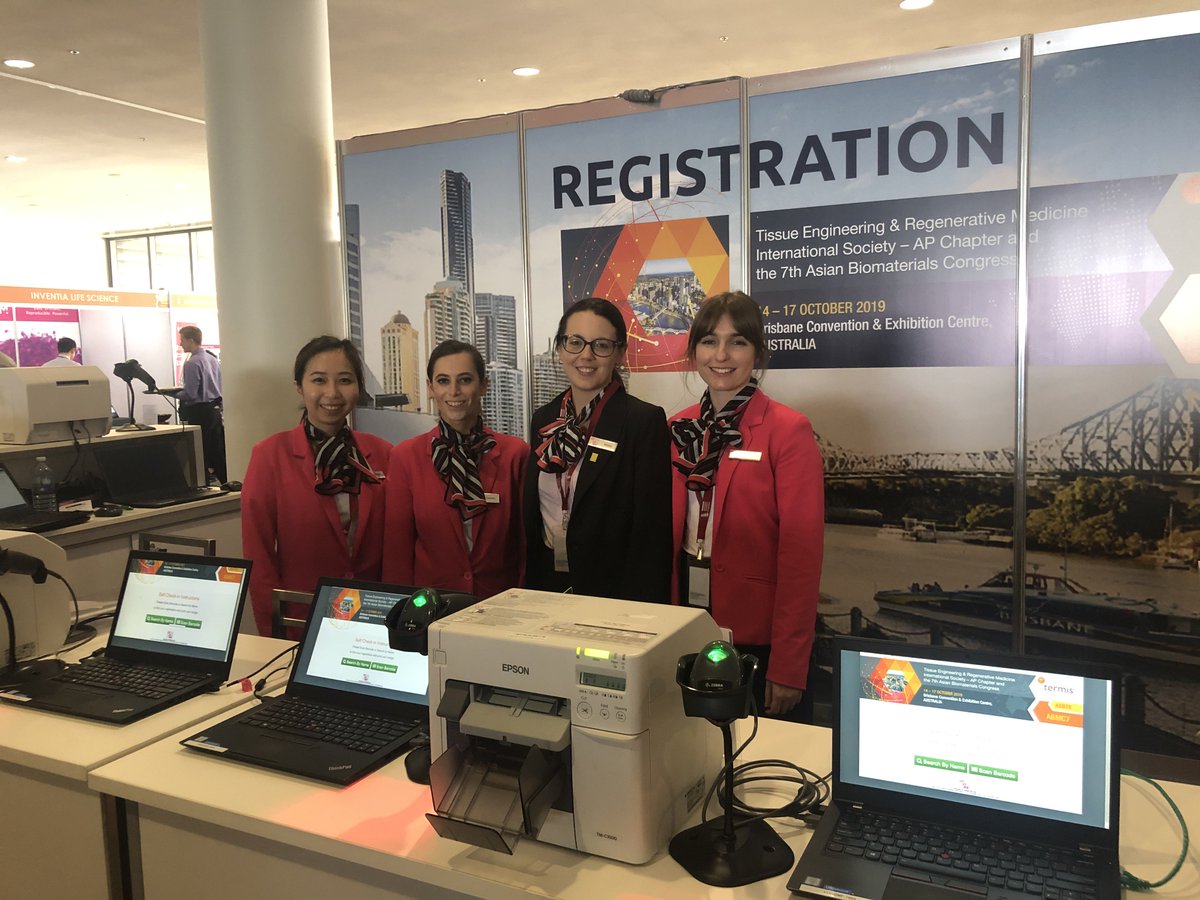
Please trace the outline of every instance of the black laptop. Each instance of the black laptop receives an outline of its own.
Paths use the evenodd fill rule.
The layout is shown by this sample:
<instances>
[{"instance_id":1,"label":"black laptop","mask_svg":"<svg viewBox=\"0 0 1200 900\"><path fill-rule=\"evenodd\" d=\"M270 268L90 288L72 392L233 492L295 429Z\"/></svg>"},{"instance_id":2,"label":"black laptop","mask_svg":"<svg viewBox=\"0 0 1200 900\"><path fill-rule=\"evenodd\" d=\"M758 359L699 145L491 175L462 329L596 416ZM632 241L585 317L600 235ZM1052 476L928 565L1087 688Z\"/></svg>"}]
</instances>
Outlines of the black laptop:
<instances>
[{"instance_id":1,"label":"black laptop","mask_svg":"<svg viewBox=\"0 0 1200 900\"><path fill-rule=\"evenodd\" d=\"M146 717L201 693L217 689L229 677L241 615L248 591L251 564L248 560L141 551L130 553L109 639L102 657L90 657L54 676L0 692L0 699L34 708L121 724Z\"/></svg>"},{"instance_id":2,"label":"black laptop","mask_svg":"<svg viewBox=\"0 0 1200 900\"><path fill-rule=\"evenodd\" d=\"M1070 661L840 638L835 644L832 800L788 883L788 889L803 897L891 900L1025 900L1032 897L1117 899L1120 895L1118 856L1119 780L1115 716L1119 707L1119 672Z\"/></svg>"},{"instance_id":3,"label":"black laptop","mask_svg":"<svg viewBox=\"0 0 1200 900\"><path fill-rule=\"evenodd\" d=\"M110 499L115 503L137 508L159 508L216 496L223 491L204 487L195 487L190 484L175 448L171 442L156 440L114 441L106 445L93 446L92 450L107 487Z\"/></svg>"},{"instance_id":4,"label":"black laptop","mask_svg":"<svg viewBox=\"0 0 1200 900\"><path fill-rule=\"evenodd\" d=\"M428 728L428 660L421 654L390 649L385 621L389 609L416 593L416 588L326 578L318 583L311 612L284 695L266 699L261 706L217 723L182 741L184 746L236 760L342 785L350 784L399 754L417 733Z\"/></svg>"},{"instance_id":5,"label":"black laptop","mask_svg":"<svg viewBox=\"0 0 1200 900\"><path fill-rule=\"evenodd\" d=\"M66 527L87 521L89 513L81 511L72 511L64 512L35 510L24 497L8 470L0 463L0 530L36 532L42 532Z\"/></svg>"}]
</instances>

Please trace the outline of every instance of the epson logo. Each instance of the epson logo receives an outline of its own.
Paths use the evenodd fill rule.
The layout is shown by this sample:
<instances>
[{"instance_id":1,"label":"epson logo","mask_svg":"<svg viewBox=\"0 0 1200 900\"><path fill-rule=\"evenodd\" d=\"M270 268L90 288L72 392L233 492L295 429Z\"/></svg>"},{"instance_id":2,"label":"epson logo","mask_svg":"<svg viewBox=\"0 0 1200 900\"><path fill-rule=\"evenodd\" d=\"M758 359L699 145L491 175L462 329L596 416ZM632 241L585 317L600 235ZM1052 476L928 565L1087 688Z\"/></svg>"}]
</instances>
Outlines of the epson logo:
<instances>
[{"instance_id":1,"label":"epson logo","mask_svg":"<svg viewBox=\"0 0 1200 900\"><path fill-rule=\"evenodd\" d=\"M502 666L502 672L524 675L529 675L530 671L528 666L505 663Z\"/></svg>"}]
</instances>

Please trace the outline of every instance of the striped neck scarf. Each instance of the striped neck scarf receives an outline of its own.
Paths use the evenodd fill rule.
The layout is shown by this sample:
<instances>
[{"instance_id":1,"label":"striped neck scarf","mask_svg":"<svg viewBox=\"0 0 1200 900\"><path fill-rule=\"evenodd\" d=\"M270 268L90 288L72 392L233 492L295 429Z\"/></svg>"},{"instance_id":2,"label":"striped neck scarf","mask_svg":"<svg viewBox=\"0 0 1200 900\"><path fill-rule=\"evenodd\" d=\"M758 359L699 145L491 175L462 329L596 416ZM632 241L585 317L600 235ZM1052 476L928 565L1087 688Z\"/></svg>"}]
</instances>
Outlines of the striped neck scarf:
<instances>
[{"instance_id":1,"label":"striped neck scarf","mask_svg":"<svg viewBox=\"0 0 1200 900\"><path fill-rule=\"evenodd\" d=\"M320 495L334 495L339 493L360 494L362 482L379 483L385 479L383 473L373 471L357 447L351 430L345 423L333 436L327 436L313 425L305 414L302 421L306 437L315 450L314 479L314 489Z\"/></svg>"},{"instance_id":2,"label":"striped neck scarf","mask_svg":"<svg viewBox=\"0 0 1200 900\"><path fill-rule=\"evenodd\" d=\"M737 426L747 403L757 390L758 380L752 377L748 384L739 391L718 413L714 412L709 390L705 391L700 402L700 416L695 419L679 419L671 424L672 438L678 450L678 457L672 464L686 476L686 487L700 494L712 488L724 448L740 446L743 439Z\"/></svg>"},{"instance_id":3,"label":"striped neck scarf","mask_svg":"<svg viewBox=\"0 0 1200 900\"><path fill-rule=\"evenodd\" d=\"M542 439L535 451L537 464L544 472L559 473L570 469L581 457L590 433L593 415L622 385L619 378L614 378L607 387L599 393L579 412L575 408L572 389L568 389L562 398L559 417L539 430L537 435Z\"/></svg>"},{"instance_id":4,"label":"striped neck scarf","mask_svg":"<svg viewBox=\"0 0 1200 900\"><path fill-rule=\"evenodd\" d=\"M485 454L497 444L495 438L486 431L481 417L469 434L461 434L439 419L439 433L431 442L432 463L446 485L445 500L449 505L457 506L464 521L487 511L487 503L479 471L479 464Z\"/></svg>"}]
</instances>

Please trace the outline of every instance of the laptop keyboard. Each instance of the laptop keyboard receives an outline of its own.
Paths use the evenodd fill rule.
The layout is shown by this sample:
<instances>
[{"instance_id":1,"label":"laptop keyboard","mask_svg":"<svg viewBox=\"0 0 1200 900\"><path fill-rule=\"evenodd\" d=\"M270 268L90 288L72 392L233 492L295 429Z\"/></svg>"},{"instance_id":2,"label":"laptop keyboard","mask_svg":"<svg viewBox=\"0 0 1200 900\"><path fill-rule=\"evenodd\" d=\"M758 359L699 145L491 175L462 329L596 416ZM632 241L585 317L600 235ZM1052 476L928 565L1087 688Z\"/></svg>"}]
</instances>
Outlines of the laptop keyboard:
<instances>
[{"instance_id":1,"label":"laptop keyboard","mask_svg":"<svg viewBox=\"0 0 1200 900\"><path fill-rule=\"evenodd\" d=\"M1097 873L1090 861L1066 850L890 815L846 809L825 849L829 853L850 855L973 882L983 887L994 887L1026 892L1050 900L1077 900L1094 897Z\"/></svg>"},{"instance_id":2,"label":"laptop keyboard","mask_svg":"<svg viewBox=\"0 0 1200 900\"><path fill-rule=\"evenodd\" d=\"M286 697L258 709L243 720L247 724L282 733L321 740L354 750L372 753L401 738L419 724L415 721L387 719L371 714L311 703L293 698Z\"/></svg>"},{"instance_id":3,"label":"laptop keyboard","mask_svg":"<svg viewBox=\"0 0 1200 900\"><path fill-rule=\"evenodd\" d=\"M57 681L122 691L150 699L158 699L209 680L210 676L137 664L131 664L109 659L98 659L70 667L54 677Z\"/></svg>"}]
</instances>

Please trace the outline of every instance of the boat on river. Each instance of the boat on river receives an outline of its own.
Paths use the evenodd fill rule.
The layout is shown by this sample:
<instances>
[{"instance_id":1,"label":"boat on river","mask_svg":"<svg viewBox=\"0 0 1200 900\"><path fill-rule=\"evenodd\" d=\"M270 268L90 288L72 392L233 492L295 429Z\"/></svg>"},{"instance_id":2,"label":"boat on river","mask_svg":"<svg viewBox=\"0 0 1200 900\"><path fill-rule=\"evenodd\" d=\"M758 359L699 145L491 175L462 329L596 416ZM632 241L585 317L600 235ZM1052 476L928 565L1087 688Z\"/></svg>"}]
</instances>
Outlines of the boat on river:
<instances>
[{"instance_id":1,"label":"boat on river","mask_svg":"<svg viewBox=\"0 0 1200 900\"><path fill-rule=\"evenodd\" d=\"M1164 609L1153 599L1136 599L1092 590L1065 576L1032 571L1025 573L1025 614L1026 636L1033 641L1131 656L1146 661L1193 666L1200 665L1200 614L1178 609ZM977 586L945 590L939 583L912 584L909 588L879 591L873 596L880 610L969 631L1011 634L1013 595L1015 585L1013 571L1004 569Z\"/></svg>"}]
</instances>

